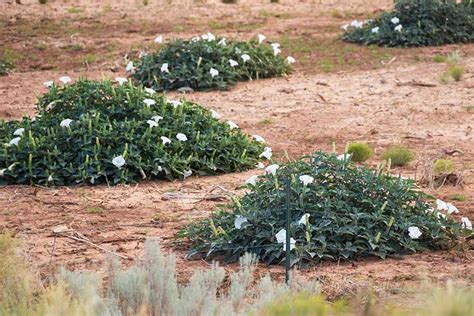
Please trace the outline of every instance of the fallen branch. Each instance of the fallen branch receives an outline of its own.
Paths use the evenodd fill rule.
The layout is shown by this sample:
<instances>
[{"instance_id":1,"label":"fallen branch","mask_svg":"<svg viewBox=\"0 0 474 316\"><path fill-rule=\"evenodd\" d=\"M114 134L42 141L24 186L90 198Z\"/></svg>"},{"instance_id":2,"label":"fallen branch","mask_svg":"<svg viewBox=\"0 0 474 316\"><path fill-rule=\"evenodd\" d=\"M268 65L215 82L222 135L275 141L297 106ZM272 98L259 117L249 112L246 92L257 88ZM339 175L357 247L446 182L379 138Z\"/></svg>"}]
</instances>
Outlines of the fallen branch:
<instances>
[{"instance_id":1,"label":"fallen branch","mask_svg":"<svg viewBox=\"0 0 474 316\"><path fill-rule=\"evenodd\" d=\"M116 253L92 242L84 236L81 234L71 229L70 229L65 225L61 225L53 228L53 233L56 240L56 236L60 236L64 237L87 244L93 247L120 258L130 260L134 260L133 258L123 255ZM52 257L54 253L55 246L55 242L54 240L54 245Z\"/></svg>"},{"instance_id":2,"label":"fallen branch","mask_svg":"<svg viewBox=\"0 0 474 316\"><path fill-rule=\"evenodd\" d=\"M414 80L410 80L412 81L404 82L397 82L396 85L399 86L412 86L429 87L437 87L437 85L432 83L427 83Z\"/></svg>"}]
</instances>

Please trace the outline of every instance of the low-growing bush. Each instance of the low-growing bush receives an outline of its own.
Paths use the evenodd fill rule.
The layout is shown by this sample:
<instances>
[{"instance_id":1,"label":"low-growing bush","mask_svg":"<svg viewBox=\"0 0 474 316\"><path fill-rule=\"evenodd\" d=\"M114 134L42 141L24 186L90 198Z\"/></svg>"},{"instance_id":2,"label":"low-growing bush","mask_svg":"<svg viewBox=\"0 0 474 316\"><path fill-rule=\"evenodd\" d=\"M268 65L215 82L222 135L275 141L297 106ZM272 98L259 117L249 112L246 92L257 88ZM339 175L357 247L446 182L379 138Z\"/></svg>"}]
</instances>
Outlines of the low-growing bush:
<instances>
[{"instance_id":1,"label":"low-growing bush","mask_svg":"<svg viewBox=\"0 0 474 316\"><path fill-rule=\"evenodd\" d=\"M269 263L280 263L285 256L286 216L286 204L285 181L290 178L291 190L290 202L291 220L290 232L293 264L305 260L334 260L376 256L382 258L387 256L411 253L421 250L447 247L461 232L461 226L448 216L441 216L426 200L427 196L418 190L412 181L389 175L381 169L377 170L355 166L346 159L320 152L280 166L274 164L266 168L267 174L247 180L251 191L241 198L236 200L227 208L215 212L212 218L188 225L178 236L189 239L193 244L188 257L222 258L226 261L235 261L245 252L255 253L260 260Z\"/></svg>"},{"instance_id":2,"label":"low-growing bush","mask_svg":"<svg viewBox=\"0 0 474 316\"><path fill-rule=\"evenodd\" d=\"M454 171L454 163L452 160L448 159L438 159L434 162L433 167L433 173L436 174L443 174L450 173Z\"/></svg>"},{"instance_id":3,"label":"low-growing bush","mask_svg":"<svg viewBox=\"0 0 474 316\"><path fill-rule=\"evenodd\" d=\"M460 81L465 72L464 67L463 67L459 65L453 65L448 68L448 72L451 77L456 81Z\"/></svg>"},{"instance_id":4,"label":"low-growing bush","mask_svg":"<svg viewBox=\"0 0 474 316\"><path fill-rule=\"evenodd\" d=\"M414 155L412 151L409 149L403 146L399 145L394 145L389 148L385 151L383 152L382 157L385 161L390 159L392 167L393 166L404 166L406 165L414 159Z\"/></svg>"},{"instance_id":5,"label":"low-growing bush","mask_svg":"<svg viewBox=\"0 0 474 316\"><path fill-rule=\"evenodd\" d=\"M231 41L224 38L217 38L210 33L190 40L181 40L177 39L165 44L155 53L145 55L128 66L128 70L133 73L133 79L147 87L151 87L159 91L166 90L186 89L199 90L225 89L239 81L287 75L290 71L290 65L295 60L291 57L285 58L281 56L279 44L275 43L269 44L264 43L265 37L259 34L259 41L243 42Z\"/></svg>"},{"instance_id":6,"label":"low-growing bush","mask_svg":"<svg viewBox=\"0 0 474 316\"><path fill-rule=\"evenodd\" d=\"M356 162L363 162L367 160L373 156L373 151L371 147L368 144L364 143L352 143L347 146L347 153L351 155L351 159Z\"/></svg>"},{"instance_id":7,"label":"low-growing bush","mask_svg":"<svg viewBox=\"0 0 474 316\"><path fill-rule=\"evenodd\" d=\"M455 0L400 0L395 3L394 11L382 13L379 17L374 20L362 21L354 21L349 25L342 26L345 31L342 37L345 41L359 43L369 45L374 44L384 46L420 46L439 45L455 43L468 43L474 41L474 7L467 5L457 4Z\"/></svg>"},{"instance_id":8,"label":"low-growing bush","mask_svg":"<svg viewBox=\"0 0 474 316\"><path fill-rule=\"evenodd\" d=\"M146 178L172 179L183 178L195 173L203 175L239 171L255 167L264 148L263 144L246 135L232 122L220 122L216 117L216 113L188 101L169 100L164 96L156 94L153 90L135 86L123 79L118 86L107 80L103 81L82 80L62 87L52 83L47 93L39 97L37 117L25 118L20 121L0 121L0 182L5 183L56 185L83 183L95 184L105 182L112 184L133 182Z\"/></svg>"}]
</instances>

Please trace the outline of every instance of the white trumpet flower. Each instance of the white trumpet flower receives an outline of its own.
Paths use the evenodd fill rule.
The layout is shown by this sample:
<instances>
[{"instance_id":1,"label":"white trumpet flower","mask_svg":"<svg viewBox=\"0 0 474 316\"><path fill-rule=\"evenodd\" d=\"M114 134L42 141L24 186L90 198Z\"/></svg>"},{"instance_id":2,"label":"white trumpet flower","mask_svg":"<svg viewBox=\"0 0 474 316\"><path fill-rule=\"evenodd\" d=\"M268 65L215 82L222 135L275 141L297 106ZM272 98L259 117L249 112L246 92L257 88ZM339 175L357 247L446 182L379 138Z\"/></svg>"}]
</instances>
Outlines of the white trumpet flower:
<instances>
[{"instance_id":1,"label":"white trumpet flower","mask_svg":"<svg viewBox=\"0 0 474 316\"><path fill-rule=\"evenodd\" d=\"M123 84L128 82L128 79L121 77L116 77L115 80L119 85L123 85Z\"/></svg>"},{"instance_id":2,"label":"white trumpet flower","mask_svg":"<svg viewBox=\"0 0 474 316\"><path fill-rule=\"evenodd\" d=\"M121 167L123 167L126 163L126 162L123 156L121 155L116 157L115 156L112 160L112 162L117 168L121 169Z\"/></svg>"},{"instance_id":3,"label":"white trumpet flower","mask_svg":"<svg viewBox=\"0 0 474 316\"><path fill-rule=\"evenodd\" d=\"M412 226L408 228L409 235L411 239L418 239L422 234L422 233L419 228L415 226Z\"/></svg>"},{"instance_id":4,"label":"white trumpet flower","mask_svg":"<svg viewBox=\"0 0 474 316\"><path fill-rule=\"evenodd\" d=\"M302 185L307 186L309 184L313 183L314 179L314 177L307 175L301 175L299 178L299 180L304 184Z\"/></svg>"},{"instance_id":5,"label":"white trumpet flower","mask_svg":"<svg viewBox=\"0 0 474 316\"><path fill-rule=\"evenodd\" d=\"M243 223L248 223L248 219L245 217L241 215L237 215L234 221L234 227L237 229L241 229Z\"/></svg>"},{"instance_id":6,"label":"white trumpet flower","mask_svg":"<svg viewBox=\"0 0 474 316\"><path fill-rule=\"evenodd\" d=\"M178 133L176 136L176 138L180 141L184 142L188 140L187 136L186 135L182 133Z\"/></svg>"},{"instance_id":7,"label":"white trumpet flower","mask_svg":"<svg viewBox=\"0 0 474 316\"><path fill-rule=\"evenodd\" d=\"M273 164L268 166L265 168L265 173L267 174L271 174L275 176L277 171L278 170L280 166L277 164Z\"/></svg>"},{"instance_id":8,"label":"white trumpet flower","mask_svg":"<svg viewBox=\"0 0 474 316\"><path fill-rule=\"evenodd\" d=\"M212 78L213 78L219 75L219 71L218 70L214 68L210 68L210 71L209 72Z\"/></svg>"},{"instance_id":9,"label":"white trumpet flower","mask_svg":"<svg viewBox=\"0 0 474 316\"><path fill-rule=\"evenodd\" d=\"M61 76L59 79L59 81L66 85L67 84L73 81L72 80L69 76Z\"/></svg>"},{"instance_id":10,"label":"white trumpet flower","mask_svg":"<svg viewBox=\"0 0 474 316\"><path fill-rule=\"evenodd\" d=\"M167 67L169 67L168 63L163 63L160 70L162 71L160 72L164 72L169 73L169 68Z\"/></svg>"},{"instance_id":11,"label":"white trumpet flower","mask_svg":"<svg viewBox=\"0 0 474 316\"><path fill-rule=\"evenodd\" d=\"M231 67L235 67L239 65L238 62L234 61L236 60L230 59L229 58L229 62Z\"/></svg>"},{"instance_id":12,"label":"white trumpet flower","mask_svg":"<svg viewBox=\"0 0 474 316\"><path fill-rule=\"evenodd\" d=\"M239 128L238 125L233 122L229 120L228 122L227 120L227 123L231 130L234 129Z\"/></svg>"},{"instance_id":13,"label":"white trumpet flower","mask_svg":"<svg viewBox=\"0 0 474 316\"><path fill-rule=\"evenodd\" d=\"M60 122L60 126L62 127L66 127L66 128L70 127L70 124L74 121L72 120L68 118L69 119L65 119Z\"/></svg>"},{"instance_id":14,"label":"white trumpet flower","mask_svg":"<svg viewBox=\"0 0 474 316\"><path fill-rule=\"evenodd\" d=\"M258 178L258 175L254 175L250 177L245 181L245 184L250 185L256 185L256 182Z\"/></svg>"},{"instance_id":15,"label":"white trumpet flower","mask_svg":"<svg viewBox=\"0 0 474 316\"><path fill-rule=\"evenodd\" d=\"M19 128L15 130L13 134L15 136L23 136L23 135L25 131L25 129L23 128Z\"/></svg>"},{"instance_id":16,"label":"white trumpet flower","mask_svg":"<svg viewBox=\"0 0 474 316\"><path fill-rule=\"evenodd\" d=\"M171 143L171 140L168 138L164 136L161 136L162 144L165 145Z\"/></svg>"}]
</instances>

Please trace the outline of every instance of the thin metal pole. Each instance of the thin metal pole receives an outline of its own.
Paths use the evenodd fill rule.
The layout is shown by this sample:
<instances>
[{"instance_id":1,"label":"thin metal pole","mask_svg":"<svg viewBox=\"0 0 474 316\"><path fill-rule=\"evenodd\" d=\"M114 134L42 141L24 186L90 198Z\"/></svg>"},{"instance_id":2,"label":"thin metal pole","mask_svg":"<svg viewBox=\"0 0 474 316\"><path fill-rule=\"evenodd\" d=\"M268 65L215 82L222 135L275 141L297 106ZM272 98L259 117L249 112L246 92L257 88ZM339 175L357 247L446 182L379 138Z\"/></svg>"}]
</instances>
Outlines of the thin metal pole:
<instances>
[{"instance_id":1,"label":"thin metal pole","mask_svg":"<svg viewBox=\"0 0 474 316\"><path fill-rule=\"evenodd\" d=\"M288 176L286 179L286 246L285 253L286 251L285 266L285 282L288 286L289 283L290 277L289 273L290 271L290 253L291 249L290 240L290 181Z\"/></svg>"}]
</instances>

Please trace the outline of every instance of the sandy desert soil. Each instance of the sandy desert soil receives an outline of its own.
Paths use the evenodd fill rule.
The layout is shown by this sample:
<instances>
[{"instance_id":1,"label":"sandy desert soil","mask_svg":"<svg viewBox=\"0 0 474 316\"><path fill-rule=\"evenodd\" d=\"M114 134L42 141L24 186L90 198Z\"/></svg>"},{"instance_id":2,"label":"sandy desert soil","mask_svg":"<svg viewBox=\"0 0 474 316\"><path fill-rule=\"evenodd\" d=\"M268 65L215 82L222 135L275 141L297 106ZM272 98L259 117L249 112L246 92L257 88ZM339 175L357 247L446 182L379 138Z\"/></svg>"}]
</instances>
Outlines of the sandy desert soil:
<instances>
[{"instance_id":1,"label":"sandy desert soil","mask_svg":"<svg viewBox=\"0 0 474 316\"><path fill-rule=\"evenodd\" d=\"M34 1L23 1L23 5L0 3L1 48L14 54L18 68L9 76L0 78L0 118L10 120L34 114L35 95L44 92L43 82L67 74L76 79L81 76L94 77L123 75L123 57L151 47L155 34L163 34L165 38L193 36L207 30L246 39L262 32L287 44L284 50L299 59L295 73L288 77L241 83L229 91L190 94L185 97L217 111L226 119L234 121L246 132L263 136L280 158L286 151L291 158L320 149L329 150L335 141L340 152L349 141L366 141L375 148L376 156L368 163L374 165L381 160L380 153L392 143L400 143L417 152L416 161L394 172L419 179L424 165L454 149L462 151L462 155L449 156L463 175L464 185L455 187L449 186L436 190L425 187L426 191L448 201L453 194L463 194L467 199L463 202L454 202L464 216L474 219L474 120L474 45L456 45L432 48L406 49L367 48L343 43L336 39L340 25L354 17L364 18L390 6L391 1L350 1L350 6L341 1L285 2L273 5L259 1L243 1L236 5L225 5L218 2L180 3L152 2L146 10L140 1L108 2L77 1L73 4L58 0L42 7ZM145 238L159 238L165 250L175 254L181 279L185 281L194 270L208 267L209 263L184 259L188 245L176 243L174 236L186 223L210 215L217 204L225 203L230 195L245 193L238 187L257 170L244 173L189 179L184 182L146 182L130 186L65 187L53 188L14 186L0 187L0 230L13 232L24 240L28 260L46 276L59 266L75 269L100 270L105 258L104 251L69 238L55 236L52 230L62 227L78 233L104 248L130 258L129 263L141 253ZM443 281L449 278L463 279L474 285L473 250L418 254L384 261L372 259L348 263L323 263L299 272L303 277L319 279L330 297L354 293L365 286L374 286L386 295L407 295L399 289L417 285L424 279ZM432 62L432 56L458 50L462 56L466 74L461 82L440 83L439 78L447 66ZM278 279L283 277L283 267L260 265L257 273L269 272ZM413 83L433 84L427 88ZM175 200L177 192L183 198Z\"/></svg>"}]
</instances>

